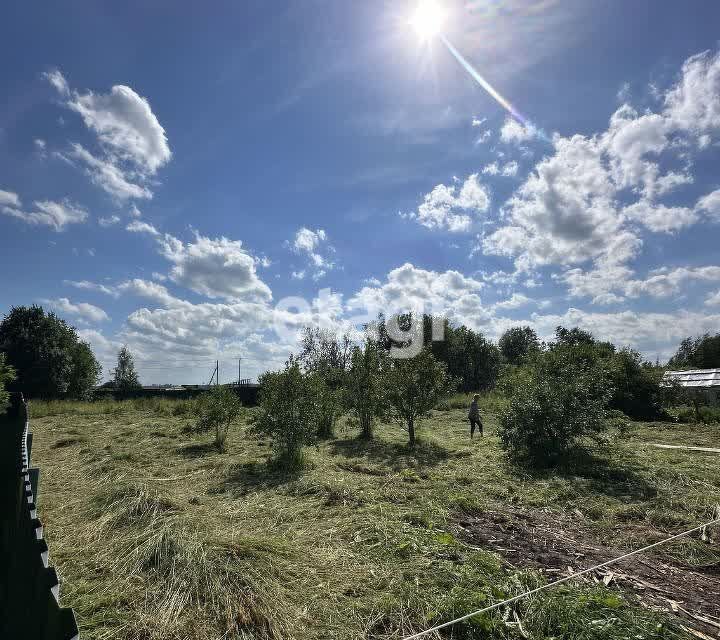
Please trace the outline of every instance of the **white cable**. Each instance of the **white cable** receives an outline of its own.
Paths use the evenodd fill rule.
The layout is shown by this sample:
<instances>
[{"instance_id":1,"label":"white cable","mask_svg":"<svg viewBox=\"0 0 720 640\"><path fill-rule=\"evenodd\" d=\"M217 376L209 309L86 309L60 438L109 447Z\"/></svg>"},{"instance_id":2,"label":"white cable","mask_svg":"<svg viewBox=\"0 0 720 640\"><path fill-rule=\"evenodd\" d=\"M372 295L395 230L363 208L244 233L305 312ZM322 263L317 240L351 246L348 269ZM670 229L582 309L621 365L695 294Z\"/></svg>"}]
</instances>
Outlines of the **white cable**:
<instances>
[{"instance_id":1,"label":"white cable","mask_svg":"<svg viewBox=\"0 0 720 640\"><path fill-rule=\"evenodd\" d=\"M690 534L710 526L720 523L720 518L647 546L628 553L616 558L547 584L479 610L470 613L418 633L402 638L402 640L411 640L422 637L439 630L450 626L480 614L496 609L557 585L574 579L591 572L603 568L627 558L667 543L671 541Z\"/></svg>"}]
</instances>

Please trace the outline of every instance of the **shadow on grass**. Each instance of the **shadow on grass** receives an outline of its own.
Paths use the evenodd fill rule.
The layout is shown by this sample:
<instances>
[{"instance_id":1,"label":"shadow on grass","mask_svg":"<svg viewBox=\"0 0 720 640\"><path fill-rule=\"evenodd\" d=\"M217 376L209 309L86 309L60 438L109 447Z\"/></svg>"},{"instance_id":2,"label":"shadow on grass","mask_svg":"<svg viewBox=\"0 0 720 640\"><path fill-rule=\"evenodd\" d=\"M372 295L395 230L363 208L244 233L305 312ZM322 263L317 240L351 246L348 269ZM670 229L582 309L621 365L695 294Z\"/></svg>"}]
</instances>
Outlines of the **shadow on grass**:
<instances>
[{"instance_id":1,"label":"shadow on grass","mask_svg":"<svg viewBox=\"0 0 720 640\"><path fill-rule=\"evenodd\" d=\"M186 458L198 458L210 454L216 454L221 453L214 442L209 442L205 443L195 443L177 448L177 453Z\"/></svg>"},{"instance_id":2,"label":"shadow on grass","mask_svg":"<svg viewBox=\"0 0 720 640\"><path fill-rule=\"evenodd\" d=\"M333 454L343 456L350 459L363 459L367 461L390 466L395 470L418 466L429 467L437 465L450 459L466 457L472 454L465 451L452 452L433 441L419 440L413 449L406 444L388 442L381 440L368 440L360 438L337 440L330 443L329 447Z\"/></svg>"},{"instance_id":3,"label":"shadow on grass","mask_svg":"<svg viewBox=\"0 0 720 640\"><path fill-rule=\"evenodd\" d=\"M563 460L554 466L540 469L532 469L511 465L514 475L521 475L539 480L547 480L558 476L568 479L578 478L587 482L589 490L595 493L600 493L612 497L629 497L635 500L645 500L653 498L657 495L657 488L634 469L628 463L594 455L590 450L578 450L569 455Z\"/></svg>"},{"instance_id":4,"label":"shadow on grass","mask_svg":"<svg viewBox=\"0 0 720 640\"><path fill-rule=\"evenodd\" d=\"M222 483L223 487L236 495L243 495L254 490L280 487L297 479L302 473L303 469L291 470L284 470L279 468L271 462L261 462L253 461L230 466Z\"/></svg>"}]
</instances>

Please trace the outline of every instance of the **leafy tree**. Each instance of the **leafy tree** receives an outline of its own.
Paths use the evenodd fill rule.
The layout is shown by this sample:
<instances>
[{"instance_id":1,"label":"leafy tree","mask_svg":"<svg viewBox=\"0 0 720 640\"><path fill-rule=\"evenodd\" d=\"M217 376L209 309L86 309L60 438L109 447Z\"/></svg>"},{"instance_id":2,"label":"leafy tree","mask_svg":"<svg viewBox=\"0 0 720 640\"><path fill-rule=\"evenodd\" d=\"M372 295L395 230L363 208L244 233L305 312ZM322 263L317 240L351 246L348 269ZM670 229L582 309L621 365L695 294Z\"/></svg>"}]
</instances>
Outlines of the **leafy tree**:
<instances>
[{"instance_id":1,"label":"leafy tree","mask_svg":"<svg viewBox=\"0 0 720 640\"><path fill-rule=\"evenodd\" d=\"M366 339L362 347L355 347L352 352L350 368L347 376L346 395L346 405L352 412L358 420L361 430L361 436L366 439L372 439L374 422L378 418L383 416L387 407L386 392L383 382L383 373L385 369L386 356L384 351L374 340Z\"/></svg>"},{"instance_id":2,"label":"leafy tree","mask_svg":"<svg viewBox=\"0 0 720 640\"><path fill-rule=\"evenodd\" d=\"M427 416L436 405L457 387L457 383L448 376L446 365L435 358L429 349L425 348L415 358L394 359L390 361L385 374L385 385L388 403L395 418L407 428L410 446L414 447L416 443L416 427L420 419Z\"/></svg>"},{"instance_id":3,"label":"leafy tree","mask_svg":"<svg viewBox=\"0 0 720 640\"><path fill-rule=\"evenodd\" d=\"M319 411L316 399L319 392L317 377L303 373L298 360L291 357L282 371L264 373L258 380L261 388L259 406L254 425L254 431L272 437L279 464L286 469L291 470L301 467L303 463L303 447L313 441L317 434Z\"/></svg>"},{"instance_id":4,"label":"leafy tree","mask_svg":"<svg viewBox=\"0 0 720 640\"><path fill-rule=\"evenodd\" d=\"M567 329L559 325L556 329L556 346L566 346L593 345L597 342L591 333L576 327L571 329Z\"/></svg>"},{"instance_id":5,"label":"leafy tree","mask_svg":"<svg viewBox=\"0 0 720 640\"><path fill-rule=\"evenodd\" d=\"M74 328L68 325L52 312L46 313L42 307L34 305L30 307L13 307L0 324L0 350L6 353L7 362L16 370L17 377L11 388L23 392L29 397L51 397L68 396L81 398L86 396L97 382L101 369L88 345L80 340Z\"/></svg>"},{"instance_id":6,"label":"leafy tree","mask_svg":"<svg viewBox=\"0 0 720 640\"><path fill-rule=\"evenodd\" d=\"M126 393L141 388L138 375L135 369L134 359L127 346L123 346L118 354L117 363L113 373L115 392Z\"/></svg>"},{"instance_id":7,"label":"leafy tree","mask_svg":"<svg viewBox=\"0 0 720 640\"><path fill-rule=\"evenodd\" d=\"M67 393L70 397L81 399L89 399L93 389L97 384L102 374L102 367L95 358L93 353L88 344L84 342L80 342L76 344L72 360L72 370L70 382Z\"/></svg>"},{"instance_id":8,"label":"leafy tree","mask_svg":"<svg viewBox=\"0 0 720 640\"><path fill-rule=\"evenodd\" d=\"M560 349L536 356L531 364L523 372L524 379L522 384L515 386L508 405L501 413L498 432L502 446L514 460L532 466L546 466L558 463L566 456L589 440L599 443L607 426L606 419L606 407L613 390L602 368L588 365L581 360L573 358L571 351Z\"/></svg>"},{"instance_id":9,"label":"leafy tree","mask_svg":"<svg viewBox=\"0 0 720 640\"><path fill-rule=\"evenodd\" d=\"M341 412L346 371L349 364L351 341L348 334L339 335L332 331L315 327L305 327L301 339L301 352L298 359L305 371L314 376L318 391L317 402L319 415L318 422L318 436L325 438L333 437L336 422Z\"/></svg>"},{"instance_id":10,"label":"leafy tree","mask_svg":"<svg viewBox=\"0 0 720 640\"><path fill-rule=\"evenodd\" d=\"M505 362L514 365L519 365L523 363L529 355L540 349L540 344L536 332L529 326L513 327L505 331L500 338L498 345Z\"/></svg>"},{"instance_id":11,"label":"leafy tree","mask_svg":"<svg viewBox=\"0 0 720 640\"><path fill-rule=\"evenodd\" d=\"M393 347L399 348L408 346L413 339L422 338L424 346L430 350L436 359L446 364L449 376L459 379L460 389L464 391L485 390L493 387L499 374L500 364L500 353L496 345L485 338L482 333L476 332L463 325L455 328L446 318L423 315L422 326L414 322L411 314L402 314L390 319L408 338L403 340L392 339L389 334L385 318L381 315L378 320L377 326L380 344L388 351ZM442 326L442 339L437 339L433 334L433 327Z\"/></svg>"},{"instance_id":12,"label":"leafy tree","mask_svg":"<svg viewBox=\"0 0 720 640\"><path fill-rule=\"evenodd\" d=\"M672 368L683 369L697 369L720 368L720 333L713 335L707 333L702 336L694 337L696 338L689 337L683 340L676 353L669 361L668 365Z\"/></svg>"},{"instance_id":13,"label":"leafy tree","mask_svg":"<svg viewBox=\"0 0 720 640\"><path fill-rule=\"evenodd\" d=\"M667 394L661 385L662 371L643 361L640 353L629 348L625 348L616 353L609 359L606 369L607 377L613 388L613 392L609 400L609 406L620 411L635 419L655 419L663 415L663 400Z\"/></svg>"},{"instance_id":14,"label":"leafy tree","mask_svg":"<svg viewBox=\"0 0 720 640\"><path fill-rule=\"evenodd\" d=\"M200 396L194 404L197 421L196 428L200 431L209 431L215 429L215 444L220 451L224 451L229 429L242 412L242 405L236 393L225 386L217 386Z\"/></svg>"},{"instance_id":15,"label":"leafy tree","mask_svg":"<svg viewBox=\"0 0 720 640\"><path fill-rule=\"evenodd\" d=\"M0 353L0 414L5 413L9 404L9 395L6 389L7 384L15 379L15 372L13 368L7 364L5 353Z\"/></svg>"}]
</instances>

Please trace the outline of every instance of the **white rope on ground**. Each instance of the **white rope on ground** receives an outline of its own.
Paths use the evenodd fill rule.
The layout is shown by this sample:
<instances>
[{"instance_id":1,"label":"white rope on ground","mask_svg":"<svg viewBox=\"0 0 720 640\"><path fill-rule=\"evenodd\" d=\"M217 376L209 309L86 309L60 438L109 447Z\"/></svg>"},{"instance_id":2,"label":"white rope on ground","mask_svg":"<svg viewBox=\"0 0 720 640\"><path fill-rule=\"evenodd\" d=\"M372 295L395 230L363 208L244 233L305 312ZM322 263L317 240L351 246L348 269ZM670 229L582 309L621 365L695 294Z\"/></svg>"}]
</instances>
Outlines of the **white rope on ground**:
<instances>
[{"instance_id":1,"label":"white rope on ground","mask_svg":"<svg viewBox=\"0 0 720 640\"><path fill-rule=\"evenodd\" d=\"M717 519L636 550L613 559L534 589L484 608L470 613L418 633L402 638L402 640L411 640L422 637L447 627L451 626L480 614L491 611L505 605L510 604L537 593L616 563L635 555L639 554L677 539L720 523L720 516Z\"/></svg>"}]
</instances>

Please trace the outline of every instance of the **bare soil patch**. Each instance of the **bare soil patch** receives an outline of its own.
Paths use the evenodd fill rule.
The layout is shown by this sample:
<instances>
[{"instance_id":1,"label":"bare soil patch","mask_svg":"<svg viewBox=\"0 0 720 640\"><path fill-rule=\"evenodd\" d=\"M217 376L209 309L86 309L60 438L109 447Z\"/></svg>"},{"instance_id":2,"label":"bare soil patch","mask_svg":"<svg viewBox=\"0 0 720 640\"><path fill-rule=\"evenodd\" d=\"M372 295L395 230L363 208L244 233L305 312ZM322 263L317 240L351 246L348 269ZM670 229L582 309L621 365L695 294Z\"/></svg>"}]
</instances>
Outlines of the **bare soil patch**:
<instances>
[{"instance_id":1,"label":"bare soil patch","mask_svg":"<svg viewBox=\"0 0 720 640\"><path fill-rule=\"evenodd\" d=\"M606 545L584 522L580 514L575 517L542 510L513 509L503 512L488 511L474 516L463 516L457 523L459 537L472 545L497 552L513 567L536 569L546 574L549 582L580 571L588 567L606 562L631 550ZM720 564L697 568L683 566L659 554L641 554L579 578L622 590L626 596L636 598L642 606L676 615L688 632L699 638L720 638ZM717 550L719 531L707 531L717 541L712 543ZM655 536L659 540L668 535L658 531Z\"/></svg>"}]
</instances>

